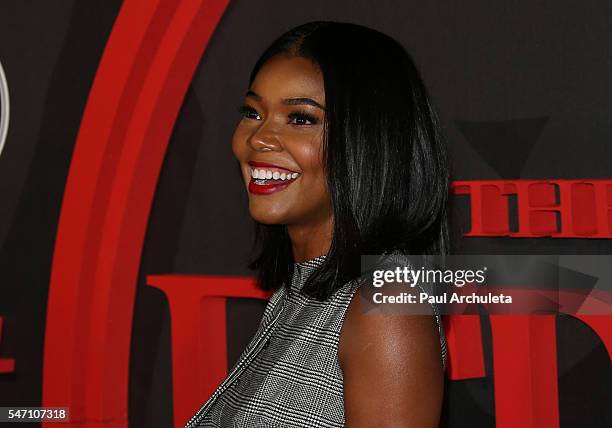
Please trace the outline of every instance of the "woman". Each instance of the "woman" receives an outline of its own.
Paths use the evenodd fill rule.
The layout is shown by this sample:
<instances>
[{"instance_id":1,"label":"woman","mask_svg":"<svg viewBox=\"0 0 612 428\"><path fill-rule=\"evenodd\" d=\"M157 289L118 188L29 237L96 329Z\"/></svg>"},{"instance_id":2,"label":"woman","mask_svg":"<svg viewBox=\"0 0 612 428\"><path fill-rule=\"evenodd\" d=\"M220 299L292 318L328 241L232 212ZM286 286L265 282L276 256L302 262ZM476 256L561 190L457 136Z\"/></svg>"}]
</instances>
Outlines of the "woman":
<instances>
[{"instance_id":1,"label":"woman","mask_svg":"<svg viewBox=\"0 0 612 428\"><path fill-rule=\"evenodd\" d=\"M228 376L186 426L259 427L384 427L388 426L429 427L438 426L442 397L446 350L443 330L438 315L371 316L360 309L360 254L443 254L446 250L447 165L437 120L415 65L399 43L378 31L347 23L313 22L292 29L276 40L261 56L251 74L240 121L233 136L232 147L241 168L248 194L250 213L258 225L259 254L250 267L257 269L260 287L274 291L257 332Z\"/></svg>"}]
</instances>

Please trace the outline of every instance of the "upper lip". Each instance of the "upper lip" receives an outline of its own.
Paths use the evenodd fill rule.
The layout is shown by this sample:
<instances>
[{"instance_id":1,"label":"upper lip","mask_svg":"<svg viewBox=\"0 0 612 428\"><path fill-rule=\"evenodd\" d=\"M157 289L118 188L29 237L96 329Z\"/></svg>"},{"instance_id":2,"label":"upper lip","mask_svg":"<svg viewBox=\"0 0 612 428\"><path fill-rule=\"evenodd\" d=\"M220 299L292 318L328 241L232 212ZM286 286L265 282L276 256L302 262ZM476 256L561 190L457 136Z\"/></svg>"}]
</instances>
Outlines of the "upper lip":
<instances>
[{"instance_id":1,"label":"upper lip","mask_svg":"<svg viewBox=\"0 0 612 428\"><path fill-rule=\"evenodd\" d=\"M257 161L249 161L248 163L251 167L258 168L264 168L266 167L271 168L275 168L285 170L291 172L298 172L285 167L284 167L270 163Z\"/></svg>"}]
</instances>

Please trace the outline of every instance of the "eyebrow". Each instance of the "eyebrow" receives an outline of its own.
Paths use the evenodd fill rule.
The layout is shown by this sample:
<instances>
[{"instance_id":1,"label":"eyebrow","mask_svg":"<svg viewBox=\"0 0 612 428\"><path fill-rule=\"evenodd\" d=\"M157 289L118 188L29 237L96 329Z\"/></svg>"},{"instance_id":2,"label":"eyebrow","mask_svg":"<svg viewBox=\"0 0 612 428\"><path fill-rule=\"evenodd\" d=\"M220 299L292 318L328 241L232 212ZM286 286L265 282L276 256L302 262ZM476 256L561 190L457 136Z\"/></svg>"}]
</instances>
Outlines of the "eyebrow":
<instances>
[{"instance_id":1,"label":"eyebrow","mask_svg":"<svg viewBox=\"0 0 612 428\"><path fill-rule=\"evenodd\" d=\"M282 100L283 104L288 105L309 105L320 108L320 109L325 110L325 107L316 101L310 98L304 97L298 97L296 98L287 98ZM262 101L262 97L251 90L248 90L245 96L252 98L258 101Z\"/></svg>"}]
</instances>

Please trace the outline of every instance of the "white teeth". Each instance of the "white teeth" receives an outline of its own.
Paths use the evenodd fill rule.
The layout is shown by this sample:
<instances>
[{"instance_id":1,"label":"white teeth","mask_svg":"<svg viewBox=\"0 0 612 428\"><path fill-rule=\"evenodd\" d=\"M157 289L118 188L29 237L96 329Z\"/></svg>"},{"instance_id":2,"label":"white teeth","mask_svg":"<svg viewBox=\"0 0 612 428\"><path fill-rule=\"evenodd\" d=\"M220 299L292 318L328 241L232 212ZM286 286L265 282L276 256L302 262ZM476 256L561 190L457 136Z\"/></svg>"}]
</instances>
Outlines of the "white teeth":
<instances>
[{"instance_id":1,"label":"white teeth","mask_svg":"<svg viewBox=\"0 0 612 428\"><path fill-rule=\"evenodd\" d=\"M277 180L291 180L297 178L300 174L296 172L290 173L260 169L251 169L251 177L255 179L264 180L268 180L272 179ZM264 184L262 182L256 184Z\"/></svg>"}]
</instances>

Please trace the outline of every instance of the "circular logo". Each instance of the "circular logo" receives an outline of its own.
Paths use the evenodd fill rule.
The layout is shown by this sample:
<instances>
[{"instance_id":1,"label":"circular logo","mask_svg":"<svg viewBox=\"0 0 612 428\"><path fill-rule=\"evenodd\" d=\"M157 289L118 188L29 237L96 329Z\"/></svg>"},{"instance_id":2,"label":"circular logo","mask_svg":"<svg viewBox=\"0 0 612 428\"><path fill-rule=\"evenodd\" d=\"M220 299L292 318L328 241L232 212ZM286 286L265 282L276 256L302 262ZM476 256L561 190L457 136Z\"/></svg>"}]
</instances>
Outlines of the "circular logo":
<instances>
[{"instance_id":1,"label":"circular logo","mask_svg":"<svg viewBox=\"0 0 612 428\"><path fill-rule=\"evenodd\" d=\"M9 95L8 86L5 73L1 63L0 64L0 156L1 156L7 136L8 132L9 120L10 115L9 100Z\"/></svg>"}]
</instances>

